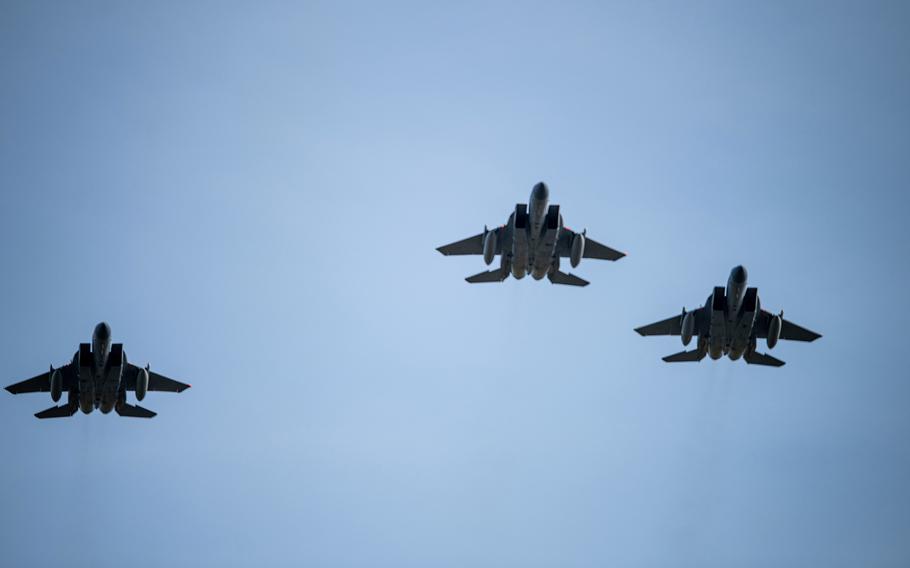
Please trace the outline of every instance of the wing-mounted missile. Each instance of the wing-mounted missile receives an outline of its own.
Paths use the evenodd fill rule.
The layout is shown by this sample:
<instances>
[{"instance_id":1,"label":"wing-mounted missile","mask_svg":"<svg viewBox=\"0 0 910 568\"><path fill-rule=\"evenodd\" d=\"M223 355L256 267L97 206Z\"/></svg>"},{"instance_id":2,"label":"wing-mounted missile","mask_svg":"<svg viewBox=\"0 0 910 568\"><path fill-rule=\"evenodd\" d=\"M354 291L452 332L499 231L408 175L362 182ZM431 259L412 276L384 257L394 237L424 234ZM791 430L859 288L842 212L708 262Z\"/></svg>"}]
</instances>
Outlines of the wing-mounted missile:
<instances>
[{"instance_id":1,"label":"wing-mounted missile","mask_svg":"<svg viewBox=\"0 0 910 568\"><path fill-rule=\"evenodd\" d=\"M573 239L570 255L570 262L572 267L574 268L578 266L584 254L586 238L586 229L579 233L577 233Z\"/></svg>"},{"instance_id":2,"label":"wing-mounted missile","mask_svg":"<svg viewBox=\"0 0 910 568\"><path fill-rule=\"evenodd\" d=\"M490 231L484 225L483 254L483 258L486 265L490 265L495 257L497 249L498 239L496 230Z\"/></svg>"},{"instance_id":3,"label":"wing-mounted missile","mask_svg":"<svg viewBox=\"0 0 910 568\"><path fill-rule=\"evenodd\" d=\"M140 368L137 374L135 390L136 399L139 401L143 401L148 389L150 365L148 365L144 368Z\"/></svg>"},{"instance_id":4,"label":"wing-mounted missile","mask_svg":"<svg viewBox=\"0 0 910 568\"><path fill-rule=\"evenodd\" d=\"M783 314L783 309L779 315L772 316L770 323L766 341L768 349L773 349L779 340L782 326Z\"/></svg>"},{"instance_id":5,"label":"wing-mounted missile","mask_svg":"<svg viewBox=\"0 0 910 568\"><path fill-rule=\"evenodd\" d=\"M50 390L52 400L55 402L59 401L62 393L62 376L59 370L55 370L51 364L49 372Z\"/></svg>"},{"instance_id":6,"label":"wing-mounted missile","mask_svg":"<svg viewBox=\"0 0 910 568\"><path fill-rule=\"evenodd\" d=\"M681 340L684 346L688 346L694 334L695 317L693 312L687 312L685 308L683 308L681 318L681 332L680 334Z\"/></svg>"}]
</instances>

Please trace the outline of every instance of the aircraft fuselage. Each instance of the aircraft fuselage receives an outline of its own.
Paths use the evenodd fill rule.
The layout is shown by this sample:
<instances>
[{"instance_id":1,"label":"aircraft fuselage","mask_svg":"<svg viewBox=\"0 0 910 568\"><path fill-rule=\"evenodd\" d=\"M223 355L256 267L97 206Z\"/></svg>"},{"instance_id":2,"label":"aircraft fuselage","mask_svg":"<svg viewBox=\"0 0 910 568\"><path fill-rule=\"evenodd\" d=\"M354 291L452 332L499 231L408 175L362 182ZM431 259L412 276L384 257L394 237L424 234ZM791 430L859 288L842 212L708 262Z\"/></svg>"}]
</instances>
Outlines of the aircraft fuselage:
<instances>
[{"instance_id":1,"label":"aircraft fuselage","mask_svg":"<svg viewBox=\"0 0 910 568\"><path fill-rule=\"evenodd\" d=\"M726 287L716 287L705 303L705 311L709 318L709 327L707 336L699 337L698 349L716 360L726 355L732 360L737 360L749 350L754 350L756 345L752 332L756 316L760 311L760 302L756 288L748 288L746 270L740 265L732 270Z\"/></svg>"},{"instance_id":2,"label":"aircraft fuselage","mask_svg":"<svg viewBox=\"0 0 910 568\"><path fill-rule=\"evenodd\" d=\"M77 372L77 382L78 388L76 392L70 391L70 398L76 397L81 411L87 415L97 408L106 414L113 410L118 402L125 400L125 392L121 392L120 386L122 373L127 361L121 344L112 344L111 339L111 331L109 325L103 322L96 325L91 344L80 344L80 349L74 355L73 364Z\"/></svg>"},{"instance_id":3,"label":"aircraft fuselage","mask_svg":"<svg viewBox=\"0 0 910 568\"><path fill-rule=\"evenodd\" d=\"M546 184L540 182L533 187L528 204L517 204L516 209L510 216L505 227L507 239L512 242L511 251L503 251L502 260L502 269L510 272L517 280L529 273L536 281L559 269L559 258L556 254L556 245L563 223L558 207L549 205L549 192Z\"/></svg>"}]
</instances>

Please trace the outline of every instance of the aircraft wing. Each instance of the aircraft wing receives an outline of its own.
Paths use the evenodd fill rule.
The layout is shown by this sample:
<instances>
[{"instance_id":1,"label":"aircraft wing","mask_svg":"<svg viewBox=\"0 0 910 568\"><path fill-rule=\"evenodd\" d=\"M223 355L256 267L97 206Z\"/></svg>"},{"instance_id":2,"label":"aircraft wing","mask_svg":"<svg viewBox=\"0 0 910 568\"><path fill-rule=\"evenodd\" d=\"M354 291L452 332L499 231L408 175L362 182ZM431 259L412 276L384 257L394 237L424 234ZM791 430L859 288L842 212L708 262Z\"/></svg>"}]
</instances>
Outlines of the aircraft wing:
<instances>
[{"instance_id":1,"label":"aircraft wing","mask_svg":"<svg viewBox=\"0 0 910 568\"><path fill-rule=\"evenodd\" d=\"M6 387L7 391L13 394L19 394L39 392L50 392L50 372L48 371L26 380ZM62 373L62 391L68 391L73 381L71 369L73 364L68 364L57 369Z\"/></svg>"},{"instance_id":2,"label":"aircraft wing","mask_svg":"<svg viewBox=\"0 0 910 568\"><path fill-rule=\"evenodd\" d=\"M588 258L615 261L620 259L626 255L626 254L606 246L586 236L584 251L582 258ZM560 257L569 257L571 252L572 244L576 233L570 229L564 227L560 232L559 238L557 244L557 252Z\"/></svg>"},{"instance_id":3,"label":"aircraft wing","mask_svg":"<svg viewBox=\"0 0 910 568\"><path fill-rule=\"evenodd\" d=\"M821 337L821 335L791 322L783 318L779 339L809 342L813 341ZM753 329L753 333L756 338L767 338L771 321L774 314L762 309L756 318Z\"/></svg>"},{"instance_id":4,"label":"aircraft wing","mask_svg":"<svg viewBox=\"0 0 910 568\"><path fill-rule=\"evenodd\" d=\"M154 372L149 370L149 378L148 391L171 392L182 392L192 385L183 383ZM123 371L122 379L125 390L130 391L135 391L138 373L140 368L132 364L128 364Z\"/></svg>"},{"instance_id":5,"label":"aircraft wing","mask_svg":"<svg viewBox=\"0 0 910 568\"><path fill-rule=\"evenodd\" d=\"M453 255L483 255L484 240L485 234L480 232L480 234L443 246L436 248L439 252L446 256ZM497 233L497 240L496 255L502 252L501 226L490 231Z\"/></svg>"},{"instance_id":6,"label":"aircraft wing","mask_svg":"<svg viewBox=\"0 0 910 568\"><path fill-rule=\"evenodd\" d=\"M644 326L635 329L636 332L643 336L664 335L672 335L677 336L681 335L682 322L683 318L681 314ZM695 318L694 333L698 335L706 322L704 308L699 308L692 312Z\"/></svg>"}]
</instances>

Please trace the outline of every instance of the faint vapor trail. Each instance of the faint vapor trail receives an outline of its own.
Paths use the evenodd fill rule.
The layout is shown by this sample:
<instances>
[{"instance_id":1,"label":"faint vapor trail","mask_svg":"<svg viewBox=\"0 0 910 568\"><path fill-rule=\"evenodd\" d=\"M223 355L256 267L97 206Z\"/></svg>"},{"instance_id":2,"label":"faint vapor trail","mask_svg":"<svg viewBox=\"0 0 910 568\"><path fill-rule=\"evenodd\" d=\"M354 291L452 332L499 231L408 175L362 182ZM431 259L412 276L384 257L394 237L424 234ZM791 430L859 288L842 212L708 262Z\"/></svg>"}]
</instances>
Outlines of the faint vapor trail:
<instances>
[{"instance_id":1,"label":"faint vapor trail","mask_svg":"<svg viewBox=\"0 0 910 568\"><path fill-rule=\"evenodd\" d=\"M680 491L673 517L687 520L679 533L677 547L688 552L683 555L701 565L709 565L713 558L714 531L720 524L717 514L719 504L723 502L726 482L725 463L728 452L728 436L730 399L734 372L730 361L722 360L710 364L703 381L696 381L692 388L699 389L693 398L692 415L682 447L686 449L680 459Z\"/></svg>"}]
</instances>

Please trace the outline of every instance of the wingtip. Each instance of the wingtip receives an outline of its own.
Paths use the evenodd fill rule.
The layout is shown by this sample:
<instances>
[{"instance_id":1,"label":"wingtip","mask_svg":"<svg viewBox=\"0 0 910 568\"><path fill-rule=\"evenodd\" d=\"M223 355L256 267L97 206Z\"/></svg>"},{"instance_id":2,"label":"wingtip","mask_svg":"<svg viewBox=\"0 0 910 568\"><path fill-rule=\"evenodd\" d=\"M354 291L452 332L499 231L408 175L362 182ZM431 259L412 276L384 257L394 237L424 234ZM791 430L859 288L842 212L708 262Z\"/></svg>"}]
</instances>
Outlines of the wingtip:
<instances>
[{"instance_id":1,"label":"wingtip","mask_svg":"<svg viewBox=\"0 0 910 568\"><path fill-rule=\"evenodd\" d=\"M640 335L640 336L645 337L645 335L641 328L635 328L634 331Z\"/></svg>"}]
</instances>

